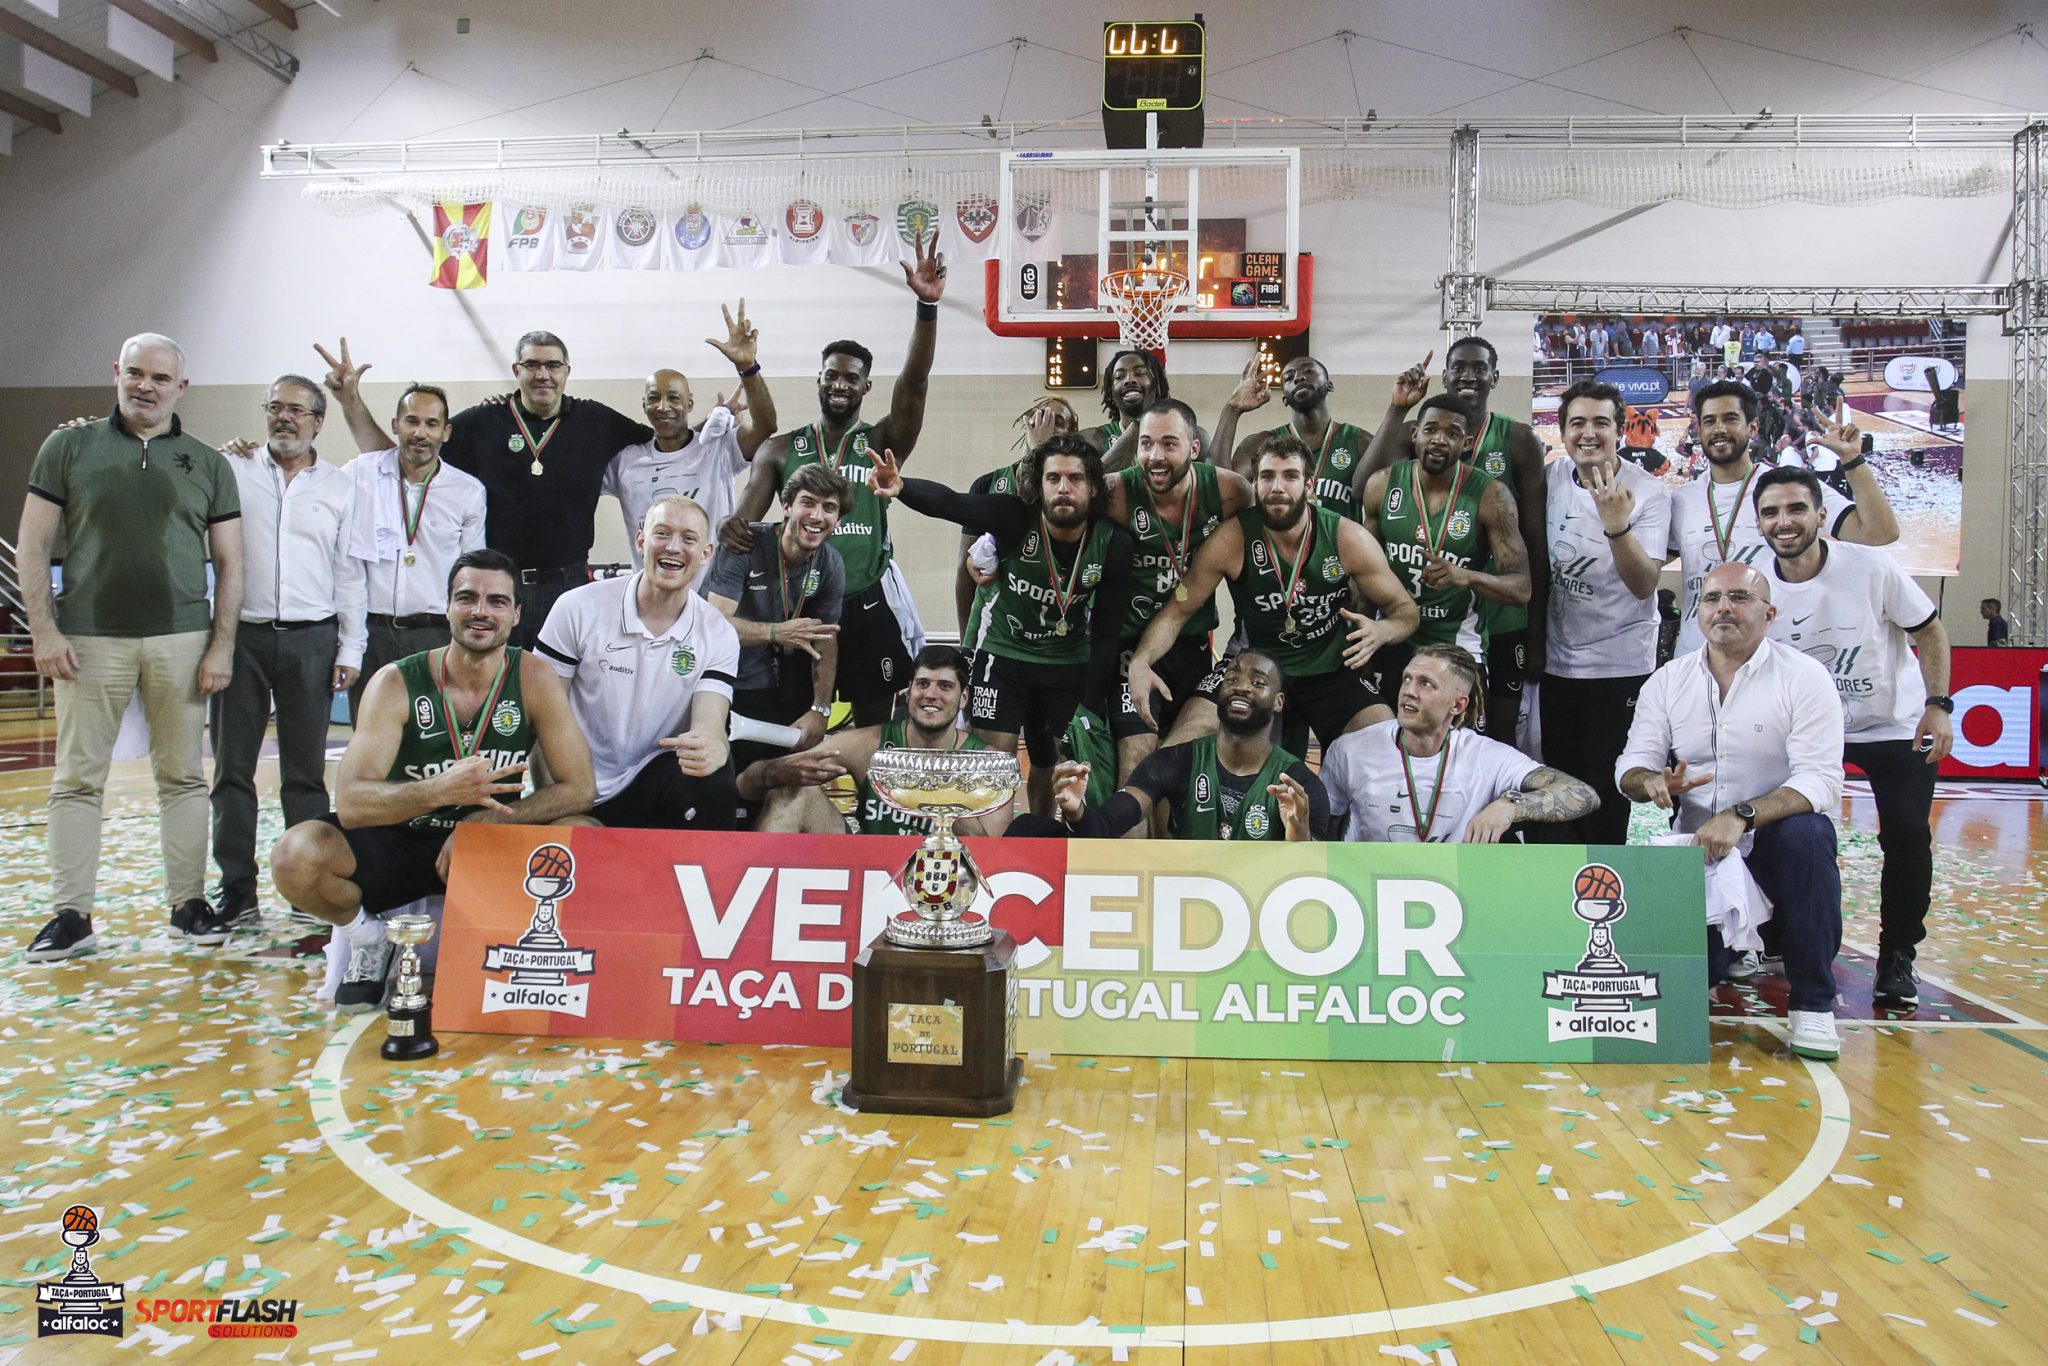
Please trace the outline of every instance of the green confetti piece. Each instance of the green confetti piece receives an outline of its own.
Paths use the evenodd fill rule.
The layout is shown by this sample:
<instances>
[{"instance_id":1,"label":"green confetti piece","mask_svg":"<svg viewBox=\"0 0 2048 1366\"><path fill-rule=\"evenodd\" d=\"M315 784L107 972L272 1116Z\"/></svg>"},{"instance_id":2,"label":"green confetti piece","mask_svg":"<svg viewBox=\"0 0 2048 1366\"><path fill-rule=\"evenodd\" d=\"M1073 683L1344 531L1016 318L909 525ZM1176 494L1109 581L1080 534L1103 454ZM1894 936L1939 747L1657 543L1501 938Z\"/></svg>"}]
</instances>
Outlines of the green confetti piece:
<instances>
[{"instance_id":1,"label":"green confetti piece","mask_svg":"<svg viewBox=\"0 0 2048 1366\"><path fill-rule=\"evenodd\" d=\"M1425 1353L1433 1355L1437 1352L1452 1346L1451 1341L1445 1337L1418 1345L1418 1349Z\"/></svg>"},{"instance_id":2,"label":"green confetti piece","mask_svg":"<svg viewBox=\"0 0 2048 1366\"><path fill-rule=\"evenodd\" d=\"M284 1239L291 1236L288 1230L279 1229L253 1236L249 1241L259 1244L264 1244Z\"/></svg>"},{"instance_id":3,"label":"green confetti piece","mask_svg":"<svg viewBox=\"0 0 2048 1366\"><path fill-rule=\"evenodd\" d=\"M1110 1257L1104 1259L1104 1265L1129 1269L1137 1269L1141 1263L1135 1260Z\"/></svg>"},{"instance_id":4,"label":"green confetti piece","mask_svg":"<svg viewBox=\"0 0 2048 1366\"><path fill-rule=\"evenodd\" d=\"M337 1315L343 1312L343 1306L332 1306L312 1309L302 1308L298 1311L300 1317L304 1318L321 1317Z\"/></svg>"},{"instance_id":5,"label":"green confetti piece","mask_svg":"<svg viewBox=\"0 0 2048 1366\"><path fill-rule=\"evenodd\" d=\"M1818 1341L1819 1333L1817 1328L1809 1325L1801 1328L1798 1335L1800 1341L1807 1345L1815 1345Z\"/></svg>"},{"instance_id":6,"label":"green confetti piece","mask_svg":"<svg viewBox=\"0 0 2048 1366\"><path fill-rule=\"evenodd\" d=\"M1059 1236L1059 1230L1056 1228L1048 1228L1043 1231L1042 1238L1042 1244L1051 1245L1057 1243Z\"/></svg>"},{"instance_id":7,"label":"green confetti piece","mask_svg":"<svg viewBox=\"0 0 2048 1366\"><path fill-rule=\"evenodd\" d=\"M1717 1349L1726 1350L1727 1344L1713 1334L1704 1330L1699 1330L1694 1334L1701 1339L1709 1346Z\"/></svg>"},{"instance_id":8,"label":"green confetti piece","mask_svg":"<svg viewBox=\"0 0 2048 1366\"><path fill-rule=\"evenodd\" d=\"M1583 1286L1578 1284L1572 1284L1570 1288L1576 1297L1589 1304L1594 1304L1598 1302L1593 1294Z\"/></svg>"},{"instance_id":9,"label":"green confetti piece","mask_svg":"<svg viewBox=\"0 0 2048 1366\"><path fill-rule=\"evenodd\" d=\"M885 1189L889 1183L885 1181L860 1185L859 1188L862 1192L871 1192Z\"/></svg>"},{"instance_id":10,"label":"green confetti piece","mask_svg":"<svg viewBox=\"0 0 2048 1366\"><path fill-rule=\"evenodd\" d=\"M1355 1203L1379 1203L1384 1202L1385 1198L1383 1195L1363 1195L1355 1197Z\"/></svg>"},{"instance_id":11,"label":"green confetti piece","mask_svg":"<svg viewBox=\"0 0 2048 1366\"><path fill-rule=\"evenodd\" d=\"M1143 1325L1127 1324L1107 1325L1107 1331L1112 1334L1136 1335L1145 1332Z\"/></svg>"},{"instance_id":12,"label":"green confetti piece","mask_svg":"<svg viewBox=\"0 0 2048 1366\"><path fill-rule=\"evenodd\" d=\"M1885 1232L1870 1223L1859 1223L1857 1227L1872 1236L1881 1240L1888 1240L1889 1235Z\"/></svg>"},{"instance_id":13,"label":"green confetti piece","mask_svg":"<svg viewBox=\"0 0 2048 1366\"><path fill-rule=\"evenodd\" d=\"M1690 1308L1684 1308L1682 1311L1685 1317L1697 1328L1712 1330L1718 1326L1716 1322L1706 1318Z\"/></svg>"},{"instance_id":14,"label":"green confetti piece","mask_svg":"<svg viewBox=\"0 0 2048 1366\"><path fill-rule=\"evenodd\" d=\"M1880 1259L1895 1265L1901 1265L1905 1262L1902 1257L1881 1249L1866 1249L1866 1255Z\"/></svg>"},{"instance_id":15,"label":"green confetti piece","mask_svg":"<svg viewBox=\"0 0 2048 1366\"><path fill-rule=\"evenodd\" d=\"M529 1229L533 1227L538 1223L540 1216L538 1212L528 1212L522 1219L520 1227L524 1229Z\"/></svg>"},{"instance_id":16,"label":"green confetti piece","mask_svg":"<svg viewBox=\"0 0 2048 1366\"><path fill-rule=\"evenodd\" d=\"M1267 1252L1259 1252L1259 1259L1264 1267L1269 1270L1277 1269L1277 1260L1273 1255Z\"/></svg>"},{"instance_id":17,"label":"green confetti piece","mask_svg":"<svg viewBox=\"0 0 2048 1366\"><path fill-rule=\"evenodd\" d=\"M1627 1329L1611 1325L1603 1325L1603 1330L1606 1334L1616 1337L1639 1342L1644 1340L1643 1334Z\"/></svg>"},{"instance_id":18,"label":"green confetti piece","mask_svg":"<svg viewBox=\"0 0 2048 1366\"><path fill-rule=\"evenodd\" d=\"M1177 1269L1177 1261L1170 1259L1161 1263L1147 1266L1142 1269L1147 1275Z\"/></svg>"},{"instance_id":19,"label":"green confetti piece","mask_svg":"<svg viewBox=\"0 0 2048 1366\"><path fill-rule=\"evenodd\" d=\"M782 1283L754 1283L744 1286L744 1292L750 1294L760 1294L774 1296L779 1296L783 1291Z\"/></svg>"},{"instance_id":20,"label":"green confetti piece","mask_svg":"<svg viewBox=\"0 0 2048 1366\"><path fill-rule=\"evenodd\" d=\"M1077 1061L1076 1066L1083 1069L1096 1067L1098 1064L1098 1059L1092 1058L1086 1058Z\"/></svg>"},{"instance_id":21,"label":"green confetti piece","mask_svg":"<svg viewBox=\"0 0 2048 1366\"><path fill-rule=\"evenodd\" d=\"M653 1302L649 1307L652 1312L673 1313L690 1311L692 1307L690 1302L670 1301Z\"/></svg>"},{"instance_id":22,"label":"green confetti piece","mask_svg":"<svg viewBox=\"0 0 2048 1366\"><path fill-rule=\"evenodd\" d=\"M474 1283L474 1288L483 1293L495 1296L503 1291L504 1285L502 1280L482 1280Z\"/></svg>"},{"instance_id":23,"label":"green confetti piece","mask_svg":"<svg viewBox=\"0 0 2048 1366\"><path fill-rule=\"evenodd\" d=\"M2007 1303L1977 1291L1972 1290L1965 1292L1971 1297L1994 1308L2002 1310L2008 1308Z\"/></svg>"},{"instance_id":24,"label":"green confetti piece","mask_svg":"<svg viewBox=\"0 0 2048 1366\"><path fill-rule=\"evenodd\" d=\"M180 1206L161 1212L153 1213L148 1216L152 1221L163 1221L187 1212L187 1207Z\"/></svg>"},{"instance_id":25,"label":"green confetti piece","mask_svg":"<svg viewBox=\"0 0 2048 1366\"><path fill-rule=\"evenodd\" d=\"M818 1335L813 1340L816 1344L834 1347L852 1347L856 1341L852 1336L832 1335Z\"/></svg>"},{"instance_id":26,"label":"green confetti piece","mask_svg":"<svg viewBox=\"0 0 2048 1366\"><path fill-rule=\"evenodd\" d=\"M899 1282L892 1286L888 1293L893 1297L900 1297L908 1293L912 1285L912 1277L906 1273Z\"/></svg>"},{"instance_id":27,"label":"green confetti piece","mask_svg":"<svg viewBox=\"0 0 2048 1366\"><path fill-rule=\"evenodd\" d=\"M1638 1198L1631 1196L1615 1203L1620 1208L1626 1208L1638 1203Z\"/></svg>"},{"instance_id":28,"label":"green confetti piece","mask_svg":"<svg viewBox=\"0 0 2048 1366\"><path fill-rule=\"evenodd\" d=\"M773 1189L770 1193L771 1199L778 1204L788 1204L789 1198L785 1192L780 1189Z\"/></svg>"},{"instance_id":29,"label":"green confetti piece","mask_svg":"<svg viewBox=\"0 0 2048 1366\"><path fill-rule=\"evenodd\" d=\"M828 1315L820 1308L814 1305L807 1305L806 1311L813 1323L822 1325L828 1321Z\"/></svg>"},{"instance_id":30,"label":"green confetti piece","mask_svg":"<svg viewBox=\"0 0 2048 1366\"><path fill-rule=\"evenodd\" d=\"M167 1193L175 1193L193 1184L196 1178L186 1176L171 1184L165 1188Z\"/></svg>"},{"instance_id":31,"label":"green confetti piece","mask_svg":"<svg viewBox=\"0 0 2048 1366\"><path fill-rule=\"evenodd\" d=\"M581 1274L587 1276L592 1274L606 1263L604 1258L593 1256L583 1268Z\"/></svg>"},{"instance_id":32,"label":"green confetti piece","mask_svg":"<svg viewBox=\"0 0 2048 1366\"><path fill-rule=\"evenodd\" d=\"M1942 1251L1937 1251L1925 1255L1922 1260L1931 1264L1938 1264L1949 1259L1950 1254Z\"/></svg>"},{"instance_id":33,"label":"green confetti piece","mask_svg":"<svg viewBox=\"0 0 2048 1366\"><path fill-rule=\"evenodd\" d=\"M857 1248L862 1245L861 1240L842 1233L832 1235L833 1240L847 1246Z\"/></svg>"},{"instance_id":34,"label":"green confetti piece","mask_svg":"<svg viewBox=\"0 0 2048 1366\"><path fill-rule=\"evenodd\" d=\"M557 1306L529 1320L529 1326L537 1326L552 1319L561 1313L563 1306Z\"/></svg>"},{"instance_id":35,"label":"green confetti piece","mask_svg":"<svg viewBox=\"0 0 2048 1366\"><path fill-rule=\"evenodd\" d=\"M1879 1154L1873 1153L1856 1154L1854 1160L1861 1162L1879 1161Z\"/></svg>"}]
</instances>

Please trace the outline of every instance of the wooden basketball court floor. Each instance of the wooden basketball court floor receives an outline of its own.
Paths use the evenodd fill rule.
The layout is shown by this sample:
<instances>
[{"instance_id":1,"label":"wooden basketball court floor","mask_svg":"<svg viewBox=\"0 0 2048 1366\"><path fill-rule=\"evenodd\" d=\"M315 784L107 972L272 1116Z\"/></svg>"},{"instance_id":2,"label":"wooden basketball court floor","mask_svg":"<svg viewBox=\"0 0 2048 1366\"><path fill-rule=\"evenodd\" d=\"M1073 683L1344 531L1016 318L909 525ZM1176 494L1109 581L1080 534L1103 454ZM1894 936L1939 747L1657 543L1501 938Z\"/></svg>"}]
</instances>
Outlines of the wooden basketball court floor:
<instances>
[{"instance_id":1,"label":"wooden basketball court floor","mask_svg":"<svg viewBox=\"0 0 2048 1366\"><path fill-rule=\"evenodd\" d=\"M1847 1046L1834 1067L1791 1059L1763 992L1723 992L1706 1066L1274 1063L1103 1057L1030 1058L1015 1113L985 1122L859 1115L834 1108L844 1051L449 1035L428 1067L394 1067L377 1057L381 1015L343 1020L313 1000L307 930L268 900L263 929L211 951L164 938L153 805L143 764L122 764L110 791L98 956L54 967L25 964L18 951L49 912L42 842L43 752L29 736L0 746L28 760L0 765L0 1245L0 1359L390 1362L950 1362L2042 1362L2048 1348L2048 931L2040 922L2048 811L2039 788L1945 788L1937 809L1937 909L1921 962L1932 989L1913 1018L1872 1019L1867 992L1877 870L1868 796L1845 802ZM128 1285L128 1338L36 1338L33 1283L63 1273L60 1215L73 1202L101 1211L96 1273ZM137 1303L218 1294L297 1298L296 1339L216 1342L193 1324L137 1325Z\"/></svg>"}]
</instances>

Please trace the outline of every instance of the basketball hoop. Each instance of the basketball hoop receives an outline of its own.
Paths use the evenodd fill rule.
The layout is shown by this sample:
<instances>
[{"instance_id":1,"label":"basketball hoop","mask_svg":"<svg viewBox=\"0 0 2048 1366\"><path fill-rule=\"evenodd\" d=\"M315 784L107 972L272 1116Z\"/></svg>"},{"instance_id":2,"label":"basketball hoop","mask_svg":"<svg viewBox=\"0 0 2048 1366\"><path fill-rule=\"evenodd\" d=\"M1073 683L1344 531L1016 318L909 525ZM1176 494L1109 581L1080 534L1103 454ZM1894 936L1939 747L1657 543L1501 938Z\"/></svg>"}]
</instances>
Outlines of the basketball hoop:
<instances>
[{"instance_id":1,"label":"basketball hoop","mask_svg":"<svg viewBox=\"0 0 2048 1366\"><path fill-rule=\"evenodd\" d=\"M1140 267L1113 271L1101 277L1097 293L1118 324L1122 347L1159 353L1165 348L1171 316L1192 301L1190 278L1182 272L1163 268Z\"/></svg>"}]
</instances>

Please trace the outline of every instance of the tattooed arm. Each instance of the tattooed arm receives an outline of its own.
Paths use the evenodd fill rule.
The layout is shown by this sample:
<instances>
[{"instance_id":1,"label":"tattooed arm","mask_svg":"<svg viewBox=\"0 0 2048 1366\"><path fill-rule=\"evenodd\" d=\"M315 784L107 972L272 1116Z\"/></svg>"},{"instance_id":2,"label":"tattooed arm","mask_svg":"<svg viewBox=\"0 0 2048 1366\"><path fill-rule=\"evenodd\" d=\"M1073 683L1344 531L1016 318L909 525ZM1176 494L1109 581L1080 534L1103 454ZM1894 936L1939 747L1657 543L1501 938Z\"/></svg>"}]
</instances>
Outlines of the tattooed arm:
<instances>
[{"instance_id":1,"label":"tattooed arm","mask_svg":"<svg viewBox=\"0 0 2048 1366\"><path fill-rule=\"evenodd\" d=\"M1469 843L1499 843L1514 824L1559 823L1585 816L1600 805L1598 795L1587 784L1556 769L1540 765L1525 777L1513 799L1504 795L1485 806L1469 820L1463 841Z\"/></svg>"}]
</instances>

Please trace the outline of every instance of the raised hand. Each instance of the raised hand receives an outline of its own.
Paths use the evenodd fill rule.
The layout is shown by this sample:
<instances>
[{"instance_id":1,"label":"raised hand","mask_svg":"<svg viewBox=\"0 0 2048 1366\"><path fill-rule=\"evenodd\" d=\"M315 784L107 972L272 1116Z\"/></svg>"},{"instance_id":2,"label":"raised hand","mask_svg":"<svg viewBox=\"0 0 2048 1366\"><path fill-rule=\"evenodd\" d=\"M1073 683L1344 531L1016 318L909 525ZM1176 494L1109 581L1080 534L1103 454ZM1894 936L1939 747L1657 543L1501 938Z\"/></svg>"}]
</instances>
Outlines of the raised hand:
<instances>
[{"instance_id":1,"label":"raised hand","mask_svg":"<svg viewBox=\"0 0 2048 1366\"><path fill-rule=\"evenodd\" d=\"M1433 347L1426 355L1423 361L1409 368L1395 378L1389 405L1404 412L1422 401L1428 394L1430 382L1429 368L1433 361L1434 354Z\"/></svg>"},{"instance_id":2,"label":"raised hand","mask_svg":"<svg viewBox=\"0 0 2048 1366\"><path fill-rule=\"evenodd\" d=\"M1271 392L1265 383L1259 358L1255 355L1244 367L1237 385L1225 401L1225 406L1239 413L1246 413L1265 405L1271 398Z\"/></svg>"},{"instance_id":3,"label":"raised hand","mask_svg":"<svg viewBox=\"0 0 2048 1366\"><path fill-rule=\"evenodd\" d=\"M873 456L873 476L870 486L871 491L877 498L892 499L900 495L903 485L899 464L892 450L885 449Z\"/></svg>"},{"instance_id":4,"label":"raised hand","mask_svg":"<svg viewBox=\"0 0 2048 1366\"><path fill-rule=\"evenodd\" d=\"M483 755L471 755L457 761L428 781L436 783L443 805L479 806L508 815L510 809L496 799L501 796L518 795L523 789L523 778L529 766L523 762L496 769Z\"/></svg>"},{"instance_id":5,"label":"raised hand","mask_svg":"<svg viewBox=\"0 0 2048 1366\"><path fill-rule=\"evenodd\" d=\"M1074 431L1078 426L1078 421L1071 406L1063 399L1052 395L1039 400L1026 409L1017 421L1024 431L1024 438L1027 450L1033 450L1055 435Z\"/></svg>"},{"instance_id":6,"label":"raised hand","mask_svg":"<svg viewBox=\"0 0 2048 1366\"><path fill-rule=\"evenodd\" d=\"M1623 481L1618 463L1610 466L1599 466L1582 475L1582 482L1591 494L1605 531L1611 538L1626 533L1635 505L1634 494Z\"/></svg>"},{"instance_id":7,"label":"raised hand","mask_svg":"<svg viewBox=\"0 0 2048 1366\"><path fill-rule=\"evenodd\" d=\"M938 233L935 227L928 240L917 242L915 265L901 262L907 283L922 303L936 304L942 296L945 287L947 271L943 255L937 251Z\"/></svg>"},{"instance_id":8,"label":"raised hand","mask_svg":"<svg viewBox=\"0 0 2048 1366\"><path fill-rule=\"evenodd\" d=\"M1845 403L1843 410L1843 420L1839 422L1822 417L1819 421L1819 443L1835 453L1845 464L1861 452L1862 432L1852 421L1847 420L1851 411Z\"/></svg>"},{"instance_id":9,"label":"raised hand","mask_svg":"<svg viewBox=\"0 0 2048 1366\"><path fill-rule=\"evenodd\" d=\"M1056 767L1052 776L1054 805L1062 820L1071 825L1084 815L1086 789L1091 770L1088 764L1069 760L1060 762Z\"/></svg>"},{"instance_id":10,"label":"raised hand","mask_svg":"<svg viewBox=\"0 0 2048 1366\"><path fill-rule=\"evenodd\" d=\"M775 625L775 643L779 648L803 651L815 659L820 658L816 645L836 638L838 626L813 618L795 618Z\"/></svg>"},{"instance_id":11,"label":"raised hand","mask_svg":"<svg viewBox=\"0 0 2048 1366\"><path fill-rule=\"evenodd\" d=\"M756 364L758 351L758 333L746 317L745 302L742 297L738 302L738 316L721 304L728 335L726 339L706 338L706 343L724 355L734 366L736 370L744 371Z\"/></svg>"},{"instance_id":12,"label":"raised hand","mask_svg":"<svg viewBox=\"0 0 2048 1366\"><path fill-rule=\"evenodd\" d=\"M1355 672L1363 669L1384 642L1387 628L1384 622L1346 608L1339 611L1342 616L1353 624L1347 635L1347 645L1344 655L1344 665Z\"/></svg>"},{"instance_id":13,"label":"raised hand","mask_svg":"<svg viewBox=\"0 0 2048 1366\"><path fill-rule=\"evenodd\" d=\"M1309 827L1310 805L1307 792L1297 780L1283 772L1276 782L1267 787L1268 794L1274 797L1278 806L1286 840L1298 842L1312 838Z\"/></svg>"},{"instance_id":14,"label":"raised hand","mask_svg":"<svg viewBox=\"0 0 2048 1366\"><path fill-rule=\"evenodd\" d=\"M742 417L748 409L748 405L743 388L736 391L729 397L722 393L719 393L713 407L726 409L735 419Z\"/></svg>"},{"instance_id":15,"label":"raised hand","mask_svg":"<svg viewBox=\"0 0 2048 1366\"><path fill-rule=\"evenodd\" d=\"M349 406L359 402L359 384L361 376L372 366L368 363L358 366L352 366L348 341L344 337L340 339L338 358L316 342L313 347L329 367L329 372L323 379L324 385L342 405Z\"/></svg>"},{"instance_id":16,"label":"raised hand","mask_svg":"<svg viewBox=\"0 0 2048 1366\"><path fill-rule=\"evenodd\" d=\"M1437 589L1446 587L1459 588L1466 586L1470 576L1469 570L1425 545L1423 549L1425 564L1421 574L1421 582L1426 588Z\"/></svg>"}]
</instances>

